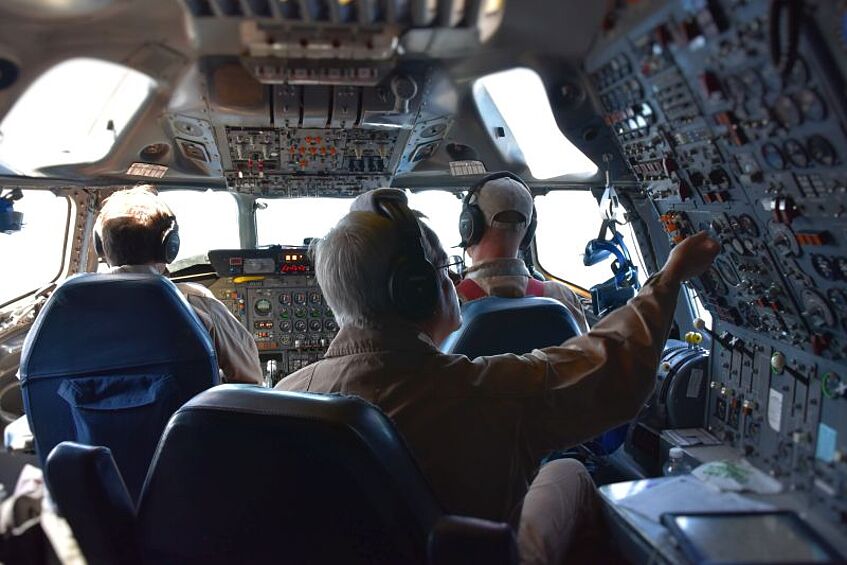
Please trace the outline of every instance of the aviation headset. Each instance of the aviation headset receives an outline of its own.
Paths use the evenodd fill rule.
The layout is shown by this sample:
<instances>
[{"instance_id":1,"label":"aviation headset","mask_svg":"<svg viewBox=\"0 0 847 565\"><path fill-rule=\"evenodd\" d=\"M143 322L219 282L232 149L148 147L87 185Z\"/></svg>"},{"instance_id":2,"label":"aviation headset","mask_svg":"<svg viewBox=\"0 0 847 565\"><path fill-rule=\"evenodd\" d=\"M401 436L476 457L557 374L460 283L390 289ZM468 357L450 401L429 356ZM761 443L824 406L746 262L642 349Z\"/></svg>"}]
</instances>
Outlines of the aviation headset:
<instances>
[{"instance_id":1,"label":"aviation headset","mask_svg":"<svg viewBox=\"0 0 847 565\"><path fill-rule=\"evenodd\" d=\"M175 216L169 216L170 222L168 226L162 233L159 246L155 260L169 264L173 262L179 253L180 245L179 227ZM94 230L94 244L96 253L98 257L108 263L102 239L100 234L96 228Z\"/></svg>"},{"instance_id":2,"label":"aviation headset","mask_svg":"<svg viewBox=\"0 0 847 565\"><path fill-rule=\"evenodd\" d=\"M464 198L459 223L459 230L462 241L459 246L466 248L479 242L483 236L486 226L485 215L477 203L479 192L486 183L503 178L508 178L522 185L531 194L530 189L520 177L508 171L503 171L486 176L471 187ZM531 244L537 225L537 212L533 202L532 216L528 220L526 231L520 245L520 250L526 250Z\"/></svg>"},{"instance_id":3,"label":"aviation headset","mask_svg":"<svg viewBox=\"0 0 847 565\"><path fill-rule=\"evenodd\" d=\"M392 304L403 317L413 320L421 320L431 316L435 309L439 293L439 284L436 269L426 256L421 228L418 220L407 204L405 194L391 190L378 191L373 194L373 210L393 222L400 234L400 250L389 266L389 296Z\"/></svg>"},{"instance_id":4,"label":"aviation headset","mask_svg":"<svg viewBox=\"0 0 847 565\"><path fill-rule=\"evenodd\" d=\"M586 244L583 260L584 266L592 266L611 256L616 257L612 264L613 279L617 287L634 285L638 287L637 273L628 250L621 235L608 221L604 221L598 238L590 241ZM611 229L612 239L605 239L606 231Z\"/></svg>"}]
</instances>

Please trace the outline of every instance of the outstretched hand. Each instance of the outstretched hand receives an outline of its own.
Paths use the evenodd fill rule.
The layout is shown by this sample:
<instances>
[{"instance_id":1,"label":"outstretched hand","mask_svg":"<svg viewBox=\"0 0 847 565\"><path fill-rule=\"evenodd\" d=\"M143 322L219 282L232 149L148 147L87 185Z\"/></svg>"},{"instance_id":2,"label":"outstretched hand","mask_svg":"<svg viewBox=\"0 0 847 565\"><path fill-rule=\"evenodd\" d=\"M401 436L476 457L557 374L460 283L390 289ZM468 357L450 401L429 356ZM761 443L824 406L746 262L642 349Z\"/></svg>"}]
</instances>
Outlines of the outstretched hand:
<instances>
[{"instance_id":1,"label":"outstretched hand","mask_svg":"<svg viewBox=\"0 0 847 565\"><path fill-rule=\"evenodd\" d=\"M701 275L707 271L720 251L720 244L710 237L707 232L703 231L688 237L673 248L663 268L670 278L681 283Z\"/></svg>"}]
</instances>

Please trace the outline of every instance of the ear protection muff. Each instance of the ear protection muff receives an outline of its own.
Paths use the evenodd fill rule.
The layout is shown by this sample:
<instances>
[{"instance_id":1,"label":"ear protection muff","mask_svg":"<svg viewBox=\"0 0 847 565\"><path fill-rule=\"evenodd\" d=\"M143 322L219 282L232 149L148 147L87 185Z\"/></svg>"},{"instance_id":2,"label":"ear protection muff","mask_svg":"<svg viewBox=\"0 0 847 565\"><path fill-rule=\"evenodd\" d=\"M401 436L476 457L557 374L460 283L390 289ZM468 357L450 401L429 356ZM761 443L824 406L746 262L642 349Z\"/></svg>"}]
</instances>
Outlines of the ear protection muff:
<instances>
[{"instance_id":1,"label":"ear protection muff","mask_svg":"<svg viewBox=\"0 0 847 565\"><path fill-rule=\"evenodd\" d=\"M462 240L459 246L466 248L479 242L484 234L486 224L484 214L477 204L478 193L486 183L502 178L509 178L522 185L531 193L530 189L520 177L508 171L503 171L488 175L470 187L463 201L459 222L459 230ZM537 213L533 202L532 216L528 222L525 233L520 245L521 250L525 250L530 246L537 227Z\"/></svg>"},{"instance_id":2,"label":"ear protection muff","mask_svg":"<svg viewBox=\"0 0 847 565\"><path fill-rule=\"evenodd\" d=\"M157 259L165 263L169 264L173 262L179 253L180 245L179 227L175 217L171 215L170 220L170 225L163 231L161 239L161 246L157 255ZM93 231L93 235L95 251L98 257L108 264L102 239L100 234L95 227Z\"/></svg>"},{"instance_id":3,"label":"ear protection muff","mask_svg":"<svg viewBox=\"0 0 847 565\"><path fill-rule=\"evenodd\" d=\"M389 295L392 303L402 317L412 320L425 319L434 313L437 303L439 291L439 283L435 267L427 258L423 245L421 228L417 219L407 205L402 194L403 198L398 197L389 192L375 197L375 205L380 213L389 219L397 226L401 240L401 251L391 264L389 275Z\"/></svg>"},{"instance_id":4,"label":"ear protection muff","mask_svg":"<svg viewBox=\"0 0 847 565\"><path fill-rule=\"evenodd\" d=\"M172 263L176 258L179 252L180 244L179 227L175 217L171 215L171 225L163 232L161 240L161 251L160 258L167 264Z\"/></svg>"}]
</instances>

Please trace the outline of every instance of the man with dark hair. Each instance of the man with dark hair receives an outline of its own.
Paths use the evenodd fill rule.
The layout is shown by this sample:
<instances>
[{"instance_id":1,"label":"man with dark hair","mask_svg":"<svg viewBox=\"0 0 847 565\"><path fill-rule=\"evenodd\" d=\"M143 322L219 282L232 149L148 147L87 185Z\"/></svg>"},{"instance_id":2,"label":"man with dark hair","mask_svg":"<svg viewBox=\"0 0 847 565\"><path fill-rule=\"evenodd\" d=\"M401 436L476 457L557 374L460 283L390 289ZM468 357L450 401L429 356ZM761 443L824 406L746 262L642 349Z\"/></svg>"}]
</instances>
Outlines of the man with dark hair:
<instances>
[{"instance_id":1,"label":"man with dark hair","mask_svg":"<svg viewBox=\"0 0 847 565\"><path fill-rule=\"evenodd\" d=\"M95 244L101 256L111 268L111 273L145 273L162 276L166 264L174 259L178 250L178 226L173 212L149 184L131 189L115 192L103 203L94 228ZM178 282L177 286L211 335L224 381L261 384L263 380L256 344L251 335L213 294L202 285Z\"/></svg>"},{"instance_id":2,"label":"man with dark hair","mask_svg":"<svg viewBox=\"0 0 847 565\"><path fill-rule=\"evenodd\" d=\"M442 353L435 346L462 323L455 288L447 273L448 258L435 234L411 213L398 220L382 199L407 208L405 192L382 188L358 197L351 211L316 246L316 277L341 327L323 359L296 372L279 382L276 389L357 395L377 405L397 424L446 512L511 522L518 527L518 543L523 563L558 563L597 519L597 496L588 472L575 460L555 460L536 470L541 457L550 450L582 442L634 417L654 388L656 369L669 331L682 282L704 273L720 248L704 234L694 235L676 246L663 269L649 279L637 297L599 322L590 332L561 344L518 356L509 354L474 359ZM419 300L428 306L412 315L405 312ZM411 274L408 287L396 279ZM396 296L405 288L411 291L404 296Z\"/></svg>"},{"instance_id":3,"label":"man with dark hair","mask_svg":"<svg viewBox=\"0 0 847 565\"><path fill-rule=\"evenodd\" d=\"M588 330L585 314L578 298L572 290L564 284L557 281L539 281L532 277L525 263L519 256L527 231L533 229L531 225L534 212L533 198L526 186L516 177L493 175L492 179L481 185L469 195L465 207L469 205L479 210L478 220L480 224L474 238L463 242L472 261L464 280L457 285L457 292L462 303L489 296L510 297L539 296L552 298L562 302L574 317L582 333Z\"/></svg>"}]
</instances>

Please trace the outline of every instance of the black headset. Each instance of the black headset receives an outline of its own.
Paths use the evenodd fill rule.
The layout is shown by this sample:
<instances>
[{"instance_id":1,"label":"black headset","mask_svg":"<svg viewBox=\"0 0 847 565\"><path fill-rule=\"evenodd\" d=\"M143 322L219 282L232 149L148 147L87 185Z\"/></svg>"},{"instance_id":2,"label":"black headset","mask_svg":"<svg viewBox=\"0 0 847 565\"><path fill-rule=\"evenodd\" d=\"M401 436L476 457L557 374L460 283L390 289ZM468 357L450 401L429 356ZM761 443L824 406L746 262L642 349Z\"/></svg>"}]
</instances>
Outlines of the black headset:
<instances>
[{"instance_id":1,"label":"black headset","mask_svg":"<svg viewBox=\"0 0 847 565\"><path fill-rule=\"evenodd\" d=\"M180 245L179 227L175 216L169 216L170 222L168 226L162 233L160 242L160 246L157 252L156 260L169 264L173 262L179 253ZM108 264L108 261L101 236L97 229L94 229L94 245L97 256Z\"/></svg>"},{"instance_id":2,"label":"black headset","mask_svg":"<svg viewBox=\"0 0 847 565\"><path fill-rule=\"evenodd\" d=\"M459 246L466 248L479 242L484 234L486 223L483 211L477 205L478 193L486 183L503 178L508 178L524 186L531 196L531 191L524 181L517 175L508 171L503 171L488 175L470 187L463 201L459 222L459 230L462 241ZM530 246L537 227L537 213L533 202L532 215L527 225L525 233L520 245L521 250L525 250Z\"/></svg>"},{"instance_id":3,"label":"black headset","mask_svg":"<svg viewBox=\"0 0 847 565\"><path fill-rule=\"evenodd\" d=\"M426 256L421 228L418 220L408 206L404 194L388 191L374 195L374 206L377 212L392 221L399 231L400 239L400 251L392 262L389 273L389 297L394 307L403 317L413 320L421 320L430 317L435 311L439 293L439 282L436 269Z\"/></svg>"}]
</instances>

